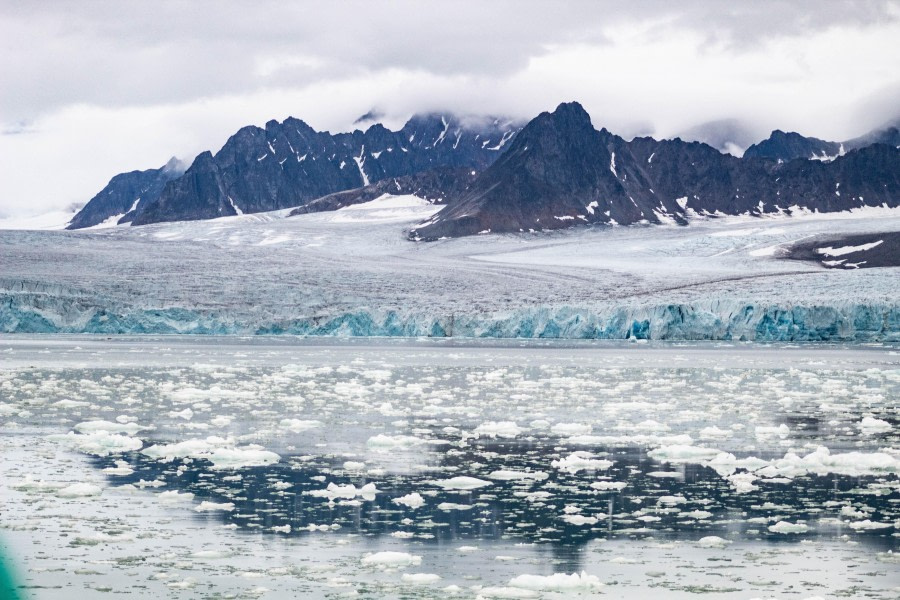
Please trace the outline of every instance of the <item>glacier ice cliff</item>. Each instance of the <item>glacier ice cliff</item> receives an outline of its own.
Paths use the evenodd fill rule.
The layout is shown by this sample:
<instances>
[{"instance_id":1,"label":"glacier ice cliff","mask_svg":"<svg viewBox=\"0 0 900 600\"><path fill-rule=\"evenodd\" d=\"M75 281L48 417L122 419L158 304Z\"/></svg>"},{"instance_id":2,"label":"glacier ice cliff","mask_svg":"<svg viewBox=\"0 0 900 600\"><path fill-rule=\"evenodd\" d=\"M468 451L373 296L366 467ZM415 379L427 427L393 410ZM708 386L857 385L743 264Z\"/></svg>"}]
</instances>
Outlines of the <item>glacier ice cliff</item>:
<instances>
[{"instance_id":1,"label":"glacier ice cliff","mask_svg":"<svg viewBox=\"0 0 900 600\"><path fill-rule=\"evenodd\" d=\"M900 304L766 305L728 301L636 307L618 307L603 311L572 306L525 308L499 312L425 313L359 309L347 312L262 320L244 315L184 308L140 309L129 307L95 306L60 295L6 292L0 295L0 332L13 333L183 334L344 336L581 339L695 340L802 341L900 341Z\"/></svg>"}]
</instances>

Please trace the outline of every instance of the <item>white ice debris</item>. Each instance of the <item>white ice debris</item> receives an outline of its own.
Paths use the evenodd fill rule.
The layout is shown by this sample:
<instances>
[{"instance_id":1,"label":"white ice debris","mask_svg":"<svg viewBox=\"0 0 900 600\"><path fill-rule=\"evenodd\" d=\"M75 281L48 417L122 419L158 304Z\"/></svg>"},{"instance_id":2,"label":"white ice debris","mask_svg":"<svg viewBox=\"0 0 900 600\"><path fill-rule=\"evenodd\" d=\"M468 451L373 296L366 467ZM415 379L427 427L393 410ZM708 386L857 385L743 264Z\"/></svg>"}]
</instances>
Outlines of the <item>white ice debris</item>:
<instances>
[{"instance_id":1,"label":"white ice debris","mask_svg":"<svg viewBox=\"0 0 900 600\"><path fill-rule=\"evenodd\" d=\"M380 493L375 484L370 482L358 488L353 484L336 484L332 481L325 489L317 490L313 490L306 493L312 496L326 498L330 500L334 500L339 498L348 499L353 499L358 496L365 500L371 501L375 499L376 494Z\"/></svg>"},{"instance_id":2,"label":"white ice debris","mask_svg":"<svg viewBox=\"0 0 900 600\"><path fill-rule=\"evenodd\" d=\"M872 435L880 433L885 433L891 431L892 427L890 423L884 420L866 416L861 421L858 426L861 431L864 435Z\"/></svg>"},{"instance_id":3,"label":"white ice debris","mask_svg":"<svg viewBox=\"0 0 900 600\"><path fill-rule=\"evenodd\" d=\"M418 493L414 492L394 499L391 502L406 506L410 508L415 509L422 507L425 503L424 498Z\"/></svg>"},{"instance_id":4,"label":"white ice debris","mask_svg":"<svg viewBox=\"0 0 900 600\"><path fill-rule=\"evenodd\" d=\"M203 501L193 509L197 512L205 512L220 511L229 512L235 509L235 504L230 502L222 503L217 503L209 501Z\"/></svg>"},{"instance_id":5,"label":"white ice debris","mask_svg":"<svg viewBox=\"0 0 900 600\"><path fill-rule=\"evenodd\" d=\"M733 542L717 536L706 536L697 541L697 545L704 548L724 548Z\"/></svg>"},{"instance_id":6,"label":"white ice debris","mask_svg":"<svg viewBox=\"0 0 900 600\"><path fill-rule=\"evenodd\" d=\"M391 551L383 551L367 555L361 559L362 566L370 566L380 568L396 568L412 566L416 566L422 563L422 557L405 552Z\"/></svg>"},{"instance_id":7,"label":"white ice debris","mask_svg":"<svg viewBox=\"0 0 900 600\"><path fill-rule=\"evenodd\" d=\"M193 500L195 494L188 492L180 492L176 490L162 491L157 497L158 501L165 503L189 502Z\"/></svg>"},{"instance_id":8,"label":"white ice debris","mask_svg":"<svg viewBox=\"0 0 900 600\"><path fill-rule=\"evenodd\" d=\"M576 451L563 458L551 461L551 466L558 469L566 471L574 475L583 470L606 470L614 464L612 461L603 459L596 459L592 453L584 451Z\"/></svg>"},{"instance_id":9,"label":"white ice debris","mask_svg":"<svg viewBox=\"0 0 900 600\"><path fill-rule=\"evenodd\" d=\"M123 423L98 420L94 421L82 422L75 425L73 429L79 433L90 433L100 431L105 431L111 433L123 433L132 435L148 428L144 427L132 422L128 423Z\"/></svg>"},{"instance_id":10,"label":"white ice debris","mask_svg":"<svg viewBox=\"0 0 900 600\"><path fill-rule=\"evenodd\" d=\"M511 587L544 592L557 592L561 593L581 591L588 591L600 589L603 585L597 576L589 575L585 571L569 574L557 573L547 576L525 574L515 577L507 583Z\"/></svg>"},{"instance_id":11,"label":"white ice debris","mask_svg":"<svg viewBox=\"0 0 900 600\"><path fill-rule=\"evenodd\" d=\"M417 585L424 585L436 583L441 580L440 576L436 574L423 573L409 574L404 573L401 578L401 582Z\"/></svg>"},{"instance_id":12,"label":"white ice debris","mask_svg":"<svg viewBox=\"0 0 900 600\"><path fill-rule=\"evenodd\" d=\"M213 468L220 469L235 469L253 466L262 466L275 463L280 460L280 456L257 445L250 445L239 447L233 445L233 440L211 436L204 439L191 439L167 445L156 445L143 449L142 453L152 458L163 460L171 460L179 458L205 459L213 463Z\"/></svg>"},{"instance_id":13,"label":"white ice debris","mask_svg":"<svg viewBox=\"0 0 900 600\"><path fill-rule=\"evenodd\" d=\"M100 486L88 483L76 483L57 490L56 495L62 498L76 498L96 496L102 494L102 489Z\"/></svg>"},{"instance_id":14,"label":"white ice debris","mask_svg":"<svg viewBox=\"0 0 900 600\"><path fill-rule=\"evenodd\" d=\"M426 440L412 436L401 435L391 436L383 434L379 434L369 438L366 445L375 452L389 452L402 449L407 449L427 443Z\"/></svg>"},{"instance_id":15,"label":"white ice debris","mask_svg":"<svg viewBox=\"0 0 900 600\"><path fill-rule=\"evenodd\" d=\"M73 432L63 436L56 436L52 438L84 453L98 456L135 451L142 448L143 442L137 438L109 432L104 430L100 430L82 434L77 434Z\"/></svg>"},{"instance_id":16,"label":"white ice debris","mask_svg":"<svg viewBox=\"0 0 900 600\"><path fill-rule=\"evenodd\" d=\"M590 487L596 490L605 491L614 490L618 491L624 489L628 484L624 482L602 481L590 483Z\"/></svg>"},{"instance_id":17,"label":"white ice debris","mask_svg":"<svg viewBox=\"0 0 900 600\"><path fill-rule=\"evenodd\" d=\"M755 426L755 434L758 439L763 439L774 436L784 438L790 435L790 428L785 424L781 424L777 426Z\"/></svg>"},{"instance_id":18,"label":"white ice debris","mask_svg":"<svg viewBox=\"0 0 900 600\"><path fill-rule=\"evenodd\" d=\"M489 473L487 477L491 479L509 481L522 481L526 480L539 481L545 481L549 476L547 472L538 471L498 470L496 470Z\"/></svg>"},{"instance_id":19,"label":"white ice debris","mask_svg":"<svg viewBox=\"0 0 900 600\"><path fill-rule=\"evenodd\" d=\"M592 525L598 523L598 519L595 517L578 514L566 514L561 517L567 523L578 526L588 525Z\"/></svg>"},{"instance_id":20,"label":"white ice debris","mask_svg":"<svg viewBox=\"0 0 900 600\"><path fill-rule=\"evenodd\" d=\"M522 433L522 429L514 422L510 421L503 421L497 422L493 421L489 421L477 426L474 432L477 436L495 438L514 438Z\"/></svg>"},{"instance_id":21,"label":"white ice debris","mask_svg":"<svg viewBox=\"0 0 900 600\"><path fill-rule=\"evenodd\" d=\"M593 427L589 424L583 423L557 423L551 427L551 432L557 435L564 436L586 435L591 433Z\"/></svg>"},{"instance_id":22,"label":"white ice debris","mask_svg":"<svg viewBox=\"0 0 900 600\"><path fill-rule=\"evenodd\" d=\"M774 533L785 534L795 534L807 532L809 528L806 524L798 523L792 523L785 521L778 521L777 523L768 527L768 530Z\"/></svg>"},{"instance_id":23,"label":"white ice debris","mask_svg":"<svg viewBox=\"0 0 900 600\"><path fill-rule=\"evenodd\" d=\"M689 445L668 445L649 451L647 455L656 460L663 462L697 462L698 460L711 459L720 453L720 450Z\"/></svg>"},{"instance_id":24,"label":"white ice debris","mask_svg":"<svg viewBox=\"0 0 900 600\"><path fill-rule=\"evenodd\" d=\"M866 519L861 521L853 522L849 523L849 527L855 530L874 530L890 528L894 524L888 523L874 522L870 520Z\"/></svg>"},{"instance_id":25,"label":"white ice debris","mask_svg":"<svg viewBox=\"0 0 900 600\"><path fill-rule=\"evenodd\" d=\"M322 423L317 420L285 419L282 419L278 425L283 428L296 433L302 432L311 429L321 427Z\"/></svg>"},{"instance_id":26,"label":"white ice debris","mask_svg":"<svg viewBox=\"0 0 900 600\"><path fill-rule=\"evenodd\" d=\"M441 487L446 490L469 490L492 485L492 482L468 476L458 476L449 479L428 481L428 483Z\"/></svg>"}]
</instances>

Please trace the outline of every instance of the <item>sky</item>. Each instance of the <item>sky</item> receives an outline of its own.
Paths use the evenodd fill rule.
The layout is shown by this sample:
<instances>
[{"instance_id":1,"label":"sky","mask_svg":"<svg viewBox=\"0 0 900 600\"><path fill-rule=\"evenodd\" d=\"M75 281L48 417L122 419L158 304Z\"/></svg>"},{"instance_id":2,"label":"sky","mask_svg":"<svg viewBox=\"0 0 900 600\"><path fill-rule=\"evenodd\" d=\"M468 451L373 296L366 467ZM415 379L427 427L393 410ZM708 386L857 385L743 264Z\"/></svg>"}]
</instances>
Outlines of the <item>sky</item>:
<instances>
[{"instance_id":1,"label":"sky","mask_svg":"<svg viewBox=\"0 0 900 600\"><path fill-rule=\"evenodd\" d=\"M33 215L85 203L118 172L159 167L174 155L189 163L202 150L218 150L239 127L294 116L321 130L350 131L357 117L375 108L389 127L398 128L413 113L427 111L503 115L526 120L565 101L578 100L589 111L594 124L629 138L637 134L671 138L704 123L734 118L752 139L763 139L775 127L831 140L848 140L900 115L900 0L707 2L655 0L627 2L440 1L353 1L313 3L273 1L175 1L0 0L0 217Z\"/></svg>"}]
</instances>

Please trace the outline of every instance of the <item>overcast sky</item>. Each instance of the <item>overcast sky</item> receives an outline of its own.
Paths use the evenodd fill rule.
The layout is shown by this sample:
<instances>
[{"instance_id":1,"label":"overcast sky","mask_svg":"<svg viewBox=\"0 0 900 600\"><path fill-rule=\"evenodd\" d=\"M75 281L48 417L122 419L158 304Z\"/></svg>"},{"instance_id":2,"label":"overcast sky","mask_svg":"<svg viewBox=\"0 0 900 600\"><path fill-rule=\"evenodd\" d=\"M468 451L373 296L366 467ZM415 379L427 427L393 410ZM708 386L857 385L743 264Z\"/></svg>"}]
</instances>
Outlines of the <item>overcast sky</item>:
<instances>
[{"instance_id":1,"label":"overcast sky","mask_svg":"<svg viewBox=\"0 0 900 600\"><path fill-rule=\"evenodd\" d=\"M678 1L616 2L464 2L344 2L307 4L277 1L40 1L0 0L0 166L0 216L40 213L87 201L117 172L162 166L172 154L188 161L205 148L215 151L241 126L294 115L318 129L349 131L355 118L374 108L384 113L387 126L397 127L416 111L503 114L527 119L564 101L580 100L598 126L628 137L640 133L669 138L703 122L738 118L761 139L774 127L838 141L854 137L900 114L900 0L863 2Z\"/></svg>"}]
</instances>

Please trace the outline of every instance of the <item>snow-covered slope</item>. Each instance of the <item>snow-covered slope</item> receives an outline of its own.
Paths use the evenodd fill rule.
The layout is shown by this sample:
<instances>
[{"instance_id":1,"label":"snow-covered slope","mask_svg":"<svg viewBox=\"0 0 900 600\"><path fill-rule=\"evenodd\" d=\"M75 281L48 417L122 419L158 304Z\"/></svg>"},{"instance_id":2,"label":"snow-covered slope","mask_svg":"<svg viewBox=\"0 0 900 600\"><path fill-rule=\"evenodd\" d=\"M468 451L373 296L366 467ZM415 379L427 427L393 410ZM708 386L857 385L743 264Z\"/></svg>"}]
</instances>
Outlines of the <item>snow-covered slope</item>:
<instances>
[{"instance_id":1,"label":"snow-covered slope","mask_svg":"<svg viewBox=\"0 0 900 600\"><path fill-rule=\"evenodd\" d=\"M576 228L563 231L481 236L430 243L410 243L402 231L442 209L412 196L389 197L331 212L285 217L288 211L87 232L0 231L0 331L14 332L182 333L603 338L798 340L900 340L900 268L829 271L817 263L781 259L791 244L817 236L900 231L899 210L870 208L848 213L786 217L734 217L692 221L688 227L656 226Z\"/></svg>"}]
</instances>

